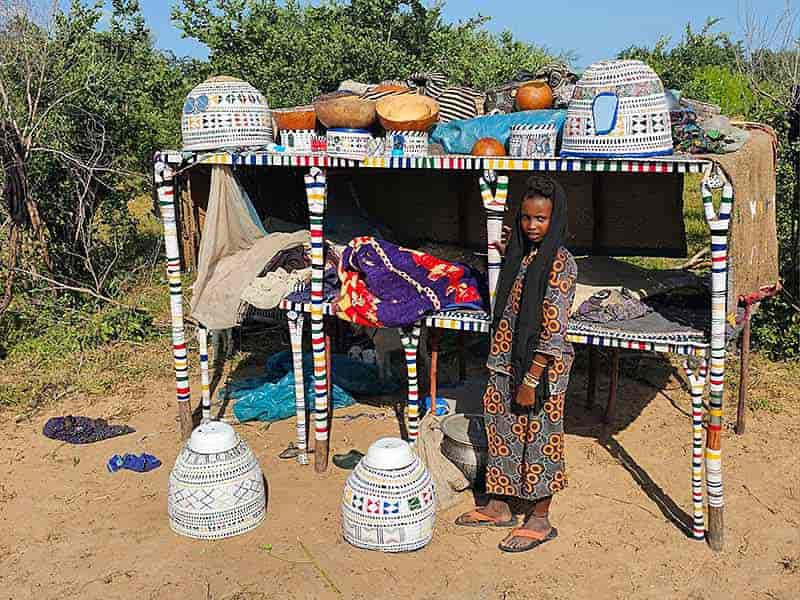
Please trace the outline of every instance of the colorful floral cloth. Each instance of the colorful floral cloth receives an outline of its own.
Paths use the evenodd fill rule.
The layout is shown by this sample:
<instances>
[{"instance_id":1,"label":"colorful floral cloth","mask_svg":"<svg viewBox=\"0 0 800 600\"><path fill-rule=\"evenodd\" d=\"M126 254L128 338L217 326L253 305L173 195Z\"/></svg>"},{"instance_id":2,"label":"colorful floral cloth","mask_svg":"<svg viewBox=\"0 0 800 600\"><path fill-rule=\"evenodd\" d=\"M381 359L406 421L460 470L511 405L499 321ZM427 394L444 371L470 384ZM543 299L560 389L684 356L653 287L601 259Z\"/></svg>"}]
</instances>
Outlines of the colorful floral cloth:
<instances>
[{"instance_id":1,"label":"colorful floral cloth","mask_svg":"<svg viewBox=\"0 0 800 600\"><path fill-rule=\"evenodd\" d=\"M572 255L564 248L560 248L554 260L543 305L543 325L536 351L551 357L547 371L549 380L540 384L540 400L531 407L521 407L514 401L516 390L510 364L512 341L526 272L534 257L533 253L524 258L493 338L488 363L490 374L484 397L484 407L489 454L486 476L487 493L533 500L550 496L567 486L564 463L563 416L565 396L574 355L572 345L565 339L570 310L574 299L577 267Z\"/></svg>"},{"instance_id":2,"label":"colorful floral cloth","mask_svg":"<svg viewBox=\"0 0 800 600\"><path fill-rule=\"evenodd\" d=\"M337 314L341 319L372 327L404 327L417 322L426 313L452 307L465 307L483 309L483 300L480 292L478 275L465 265L447 262L425 253L400 247L373 237L359 237L352 240L344 251L339 268L339 277L342 282Z\"/></svg>"}]
</instances>

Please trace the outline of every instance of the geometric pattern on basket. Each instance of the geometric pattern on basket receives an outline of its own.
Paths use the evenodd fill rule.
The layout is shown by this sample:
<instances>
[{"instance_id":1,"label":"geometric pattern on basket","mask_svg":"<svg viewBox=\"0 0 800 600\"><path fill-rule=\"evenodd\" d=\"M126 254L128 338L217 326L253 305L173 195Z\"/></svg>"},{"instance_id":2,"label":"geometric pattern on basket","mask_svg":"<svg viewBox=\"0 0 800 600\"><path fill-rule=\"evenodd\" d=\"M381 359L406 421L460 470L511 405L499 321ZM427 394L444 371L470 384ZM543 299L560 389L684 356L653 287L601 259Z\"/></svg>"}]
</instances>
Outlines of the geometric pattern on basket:
<instances>
[{"instance_id":1,"label":"geometric pattern on basket","mask_svg":"<svg viewBox=\"0 0 800 600\"><path fill-rule=\"evenodd\" d=\"M420 459L415 456L412 464L400 469L377 469L369 466L362 459L348 478L342 495L342 525L344 538L352 545L361 548L386 552L399 552L415 550L426 546L432 538L435 521L435 492L430 474Z\"/></svg>"},{"instance_id":2,"label":"geometric pattern on basket","mask_svg":"<svg viewBox=\"0 0 800 600\"><path fill-rule=\"evenodd\" d=\"M562 156L605 157L643 157L672 154L672 139L668 106L662 83L657 74L645 63L635 60L612 60L599 62L590 66L577 83L569 105L564 130Z\"/></svg>"},{"instance_id":3,"label":"geometric pattern on basket","mask_svg":"<svg viewBox=\"0 0 800 600\"><path fill-rule=\"evenodd\" d=\"M546 158L555 156L558 131L554 125L512 125L509 140L509 155L518 158Z\"/></svg>"},{"instance_id":4,"label":"geometric pattern on basket","mask_svg":"<svg viewBox=\"0 0 800 600\"><path fill-rule=\"evenodd\" d=\"M266 517L266 498L263 475L256 457L246 443L241 438L234 447L226 451L208 454L201 454L190 449L188 445L180 452L170 476L168 495L168 511L171 527L176 533L198 539L219 539L243 533L254 528Z\"/></svg>"},{"instance_id":5,"label":"geometric pattern on basket","mask_svg":"<svg viewBox=\"0 0 800 600\"><path fill-rule=\"evenodd\" d=\"M396 131L392 130L386 132L385 141L385 153L390 156L426 156L428 153L428 136L427 132L413 131Z\"/></svg>"},{"instance_id":6,"label":"geometric pattern on basket","mask_svg":"<svg viewBox=\"0 0 800 600\"><path fill-rule=\"evenodd\" d=\"M212 77L191 90L185 101L182 113L182 133L184 150L209 150L219 148L241 148L265 146L273 142L273 136L270 113L266 99L260 92L248 83L231 77Z\"/></svg>"}]
</instances>

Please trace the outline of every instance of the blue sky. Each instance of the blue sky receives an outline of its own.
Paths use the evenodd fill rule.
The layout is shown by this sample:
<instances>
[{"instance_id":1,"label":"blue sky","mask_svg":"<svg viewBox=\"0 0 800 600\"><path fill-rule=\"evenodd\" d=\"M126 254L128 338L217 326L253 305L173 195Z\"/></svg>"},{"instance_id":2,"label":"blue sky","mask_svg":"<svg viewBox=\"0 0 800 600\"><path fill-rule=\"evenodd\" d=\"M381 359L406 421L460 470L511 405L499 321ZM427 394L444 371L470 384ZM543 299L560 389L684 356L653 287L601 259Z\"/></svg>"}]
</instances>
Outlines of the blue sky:
<instances>
[{"instance_id":1,"label":"blue sky","mask_svg":"<svg viewBox=\"0 0 800 600\"><path fill-rule=\"evenodd\" d=\"M448 21L458 21L480 14L493 17L486 27L495 32L510 29L519 39L543 45L555 51L572 50L578 55L577 65L583 67L596 60L614 56L618 50L631 45L650 45L663 35L680 39L687 21L699 28L709 15L723 18L718 28L740 37L744 29L745 14L757 6L759 16L774 19L786 6L787 0L501 0L449 0L445 6L445 15ZM170 23L168 7L173 0L140 0L148 22L155 34L158 47L171 50L177 54L203 57L207 55L205 47L193 40L182 39L179 31Z\"/></svg>"}]
</instances>

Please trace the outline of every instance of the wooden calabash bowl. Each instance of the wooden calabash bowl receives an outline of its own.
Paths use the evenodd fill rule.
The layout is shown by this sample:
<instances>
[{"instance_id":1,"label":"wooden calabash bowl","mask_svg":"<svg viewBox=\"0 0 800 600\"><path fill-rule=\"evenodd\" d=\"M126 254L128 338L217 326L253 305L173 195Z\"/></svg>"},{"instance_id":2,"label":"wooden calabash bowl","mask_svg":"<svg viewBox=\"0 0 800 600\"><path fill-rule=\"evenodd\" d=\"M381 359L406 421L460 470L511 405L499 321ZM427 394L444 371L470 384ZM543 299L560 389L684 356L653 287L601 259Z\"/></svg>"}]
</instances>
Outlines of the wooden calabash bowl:
<instances>
[{"instance_id":1,"label":"wooden calabash bowl","mask_svg":"<svg viewBox=\"0 0 800 600\"><path fill-rule=\"evenodd\" d=\"M328 128L338 128L369 129L374 123L376 119L376 109L374 101L360 99L357 95L318 99L314 104L317 118Z\"/></svg>"},{"instance_id":2,"label":"wooden calabash bowl","mask_svg":"<svg viewBox=\"0 0 800 600\"><path fill-rule=\"evenodd\" d=\"M439 114L439 106L435 99L426 96L405 94L396 96L390 96L383 98L376 103L376 110L379 121L386 131L426 131L438 122ZM394 110L402 102L409 102L417 105L420 117L408 119L396 116L398 112ZM417 111L411 111L410 114Z\"/></svg>"}]
</instances>

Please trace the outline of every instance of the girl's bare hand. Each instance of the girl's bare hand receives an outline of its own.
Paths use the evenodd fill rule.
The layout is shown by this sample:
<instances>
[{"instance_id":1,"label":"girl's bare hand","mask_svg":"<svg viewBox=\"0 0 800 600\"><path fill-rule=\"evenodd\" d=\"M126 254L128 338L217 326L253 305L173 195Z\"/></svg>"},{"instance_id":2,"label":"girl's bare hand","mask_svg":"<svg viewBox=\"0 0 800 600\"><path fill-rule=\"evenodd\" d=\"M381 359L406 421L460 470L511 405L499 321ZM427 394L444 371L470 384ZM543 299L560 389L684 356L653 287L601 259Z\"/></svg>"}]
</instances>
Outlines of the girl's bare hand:
<instances>
[{"instance_id":1,"label":"girl's bare hand","mask_svg":"<svg viewBox=\"0 0 800 600\"><path fill-rule=\"evenodd\" d=\"M520 385L518 389L516 394L515 401L519 406L528 407L533 406L535 402L535 388L525 385Z\"/></svg>"}]
</instances>

